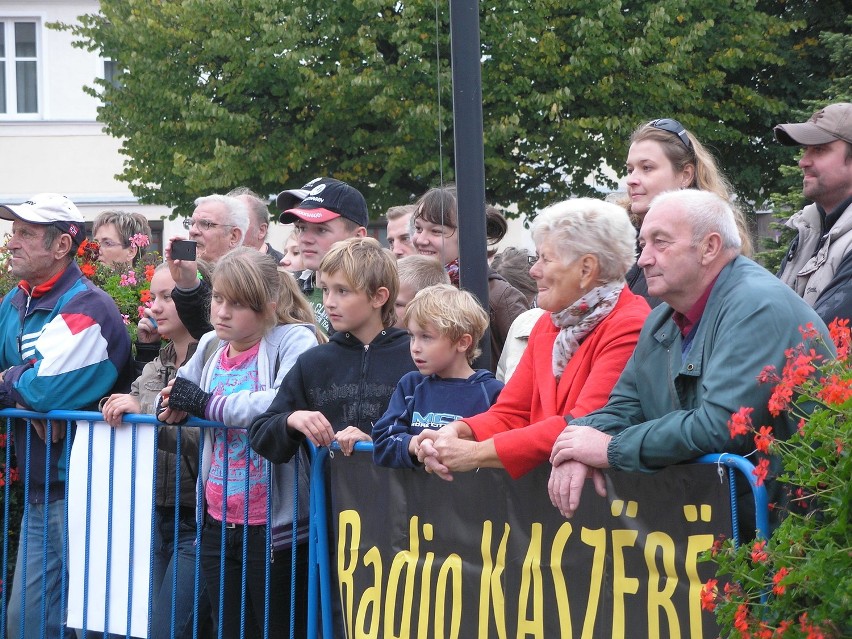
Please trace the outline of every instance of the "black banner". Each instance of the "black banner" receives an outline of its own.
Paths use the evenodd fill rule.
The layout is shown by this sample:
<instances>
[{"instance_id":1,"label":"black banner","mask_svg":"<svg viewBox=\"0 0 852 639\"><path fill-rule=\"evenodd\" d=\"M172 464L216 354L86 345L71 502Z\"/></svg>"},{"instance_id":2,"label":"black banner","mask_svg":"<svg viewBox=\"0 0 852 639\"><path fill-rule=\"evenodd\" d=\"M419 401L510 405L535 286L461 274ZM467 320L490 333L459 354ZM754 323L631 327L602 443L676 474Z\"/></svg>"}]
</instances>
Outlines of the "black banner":
<instances>
[{"instance_id":1,"label":"black banner","mask_svg":"<svg viewBox=\"0 0 852 639\"><path fill-rule=\"evenodd\" d=\"M337 453L330 461L335 531L332 566L339 592L344 624L349 637L411 637L550 638L717 637L718 631L712 614L700 609L701 584L714 575L714 566L696 561L699 554L711 546L718 533L731 534L728 484L721 482L714 466L694 465L674 467L653 475L607 473L608 498L599 498L588 481L579 512L568 521L550 504L547 493L548 465L514 481L504 471L488 470L457 474L451 483L419 471L376 468L369 453L356 453L350 458Z\"/></svg>"}]
</instances>

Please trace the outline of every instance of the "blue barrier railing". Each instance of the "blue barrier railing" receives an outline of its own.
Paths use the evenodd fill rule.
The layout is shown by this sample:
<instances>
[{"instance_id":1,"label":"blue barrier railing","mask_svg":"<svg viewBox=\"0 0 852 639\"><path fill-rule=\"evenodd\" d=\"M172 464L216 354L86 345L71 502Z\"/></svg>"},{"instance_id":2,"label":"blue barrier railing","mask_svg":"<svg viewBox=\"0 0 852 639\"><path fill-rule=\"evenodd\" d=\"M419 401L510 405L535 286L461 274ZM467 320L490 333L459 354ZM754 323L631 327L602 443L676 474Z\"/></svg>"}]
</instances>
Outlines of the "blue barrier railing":
<instances>
[{"instance_id":1,"label":"blue barrier railing","mask_svg":"<svg viewBox=\"0 0 852 639\"><path fill-rule=\"evenodd\" d=\"M182 637L211 637L209 624L200 614L200 541L205 518L195 515L192 609L191 629L175 628L176 601L187 593L179 591L177 564L171 574L171 604L155 610L154 606L154 544L147 542L156 538L158 436L164 426L151 415L125 415L125 422L119 430L104 426L105 437L95 442L93 425L103 421L101 413L73 411L34 412L8 408L0 412L5 421L5 477L11 477L14 420L23 420L22 441L16 443L15 453L23 485L22 521L11 520L12 482L7 480L3 489L3 527L4 531L2 597L0 604L0 626L11 637L65 637L66 629L46 626L48 619L58 618L62 627L71 619L71 604L78 603L81 615L74 624L80 637L98 637L101 630L112 636L152 636L152 622L156 620L161 628L164 616L168 630L153 633L157 636ZM273 634L269 628L270 610L285 608L275 601L278 591L270 591L270 567L273 551L271 516L273 491L269 489L272 465L264 460L267 494L266 511L263 604L261 612L247 610L247 535L260 527L241 526L243 552L240 578L240 637L244 636L246 615L252 615L266 637ZM137 519L144 506L137 495L137 482L130 482L128 491L112 481L126 469L134 479L146 460L150 479L150 518L141 528ZM205 433L212 428L229 428L220 423L191 419L184 427L174 428L174 452L181 461L186 429L200 429L197 469L203 468ZM35 569L24 561L17 579L21 582L12 600L7 595L12 582L9 554L18 550L10 545L10 531L20 534L24 559L41 554ZM45 500L32 491L30 461L38 445L45 458ZM49 570L47 560L52 552L50 534L44 534L62 500L60 553ZM174 500L173 543L176 552L182 522L180 516L181 464L177 462ZM115 556L121 549L113 529L124 522L129 528L126 541L127 554L120 577L115 576ZM297 455L291 464L294 479L293 522L307 519L307 507L299 518L299 472L307 479ZM71 480L61 477L62 491L50 507L51 457L63 471L71 472ZM287 550L293 563L281 566L291 571L291 599L285 603L293 608L298 525L294 525ZM148 559L146 591L134 591L139 576L136 564L143 546ZM79 508L68 509L73 500L70 487L81 472L85 487ZM116 432L130 432L129 455L119 458L116 449ZM44 420L46 442L57 434L58 444L43 445L33 432L35 420ZM68 586L76 555L82 555L80 589ZM144 460L136 454L139 437L148 429L150 459ZM97 456L109 462L105 480L99 483L93 479ZM69 521L84 532L84 543L74 547L75 538L69 538ZM224 574L220 574L218 608L223 614L225 597ZM241 487L245 506L243 524L248 523L248 482ZM116 628L114 611L126 611L123 628ZM130 620L141 611L145 619L141 632ZM126 578L126 601L113 595ZM202 493L194 494L195 512L202 512ZM27 548L30 528L41 545ZM222 492L229 494L226 456ZM48 583L46 575L55 573L61 576L56 583ZM295 636L294 618L291 614L288 636ZM107 564L104 570L95 571L96 558ZM221 527L222 535L233 533L231 524ZM95 515L95 509L106 504L105 515ZM95 619L89 612L93 605L100 611ZM17 612L12 624L9 620L10 607ZM82 427L88 427L88 440L82 439ZM237 635L223 632L220 622L218 637ZM68 435L75 431L74 451ZM224 563L225 544L219 545ZM48 603L56 593L56 604ZM300 489L307 490L306 480Z\"/></svg>"},{"instance_id":2,"label":"blue barrier railing","mask_svg":"<svg viewBox=\"0 0 852 639\"><path fill-rule=\"evenodd\" d=\"M101 623L96 625L110 631L111 609L117 606L126 611L124 636L131 637L132 617L138 592L133 591L137 568L132 558L141 537L145 537L135 523L135 513L142 505L134 483L127 494L119 494L110 471L105 485L92 484L95 453L94 429L88 428L88 441L75 440L75 444L85 444L86 474L85 510L82 516L85 539L83 567L83 592L69 591L67 575L69 568L69 481L63 481L64 508L61 514L63 525L59 563L61 572L67 576L58 584L57 607L62 611L82 594L82 637L91 636L89 610L93 595L89 591L93 558L97 554L113 555L115 543L112 532L115 523L126 516L130 520L129 537L130 559L126 568L127 600L120 602L104 595ZM307 446L310 471L308 567L308 585L306 603L296 600L296 552L291 553L290 577L290 636L295 636L293 615L298 607L307 603L307 637L335 637L333 602L335 596L330 557L330 522L328 518L327 463L337 444L332 449ZM50 456L59 455L65 468L71 470L72 453L71 440L72 424L90 426L103 420L97 412L53 411L44 414L6 408L0 414L5 419L6 449L3 457L7 476L13 466L11 443L14 419L26 420L25 441L16 451L18 467L23 466L23 528L20 533L26 536L30 516L30 452L36 443L31 420L45 419L48 440L56 430L65 434L56 445L44 446L47 459L44 483L50 485ZM749 460L733 455L724 454L703 456L695 462L725 467L731 496L732 527L736 534L738 527L734 474L739 473L749 481L754 497L757 535L767 536L769 531L767 497L763 486L757 486ZM11 584L9 553L17 550L10 545L10 535L19 523L10 519L12 482L6 481L3 487L3 597L0 601L0 628L6 629L8 622L8 588ZM16 621L17 628L9 628L8 636L31 637L55 637L45 625L50 605L44 575L48 570L44 559L30 583L39 583L38 629L26 624L23 613ZM155 547L149 547L148 589L145 595L146 634L150 637L152 619L165 613L170 621L169 637L181 636L174 624L179 593L176 568L172 573L171 598L167 610L155 609L152 577ZM209 636L203 615L199 613L202 585L199 549L204 519L195 516L195 546L192 582L192 624L186 636L199 637ZM153 450L157 450L161 424L151 415L125 415L131 435L130 476L135 476L142 461L135 453L142 429L153 428L154 437ZM265 567L263 635L270 636L268 612L276 594L270 590L270 562L268 556ZM244 526L240 627L245 629L246 605L246 547L248 528ZM40 512L38 525L46 531L51 519L49 502L31 510ZM108 507L105 521L93 520L92 508L105 496ZM152 514L148 533L154 539L157 486L153 479L150 508ZM103 577L103 593L109 593L116 579L109 561ZM223 424L194 419L185 426L198 429L226 428ZM107 458L114 464L116 457L116 430L110 429ZM91 532L102 525L107 531L103 546L91 543ZM180 534L181 521L179 508L175 508L171 529L176 543ZM180 459L184 446L182 428L175 431L175 452ZM176 503L180 504L181 464L176 464ZM224 591L223 574L219 581L220 638ZM127 510L114 512L112 504L120 497L127 500ZM21 587L18 608L24 610L28 599L27 588ZM293 498L293 521L299 520L299 498ZM358 443L354 450L364 452L372 451L372 443ZM271 491L267 491L267 525L271 520ZM200 437L198 468L202 467L204 440ZM47 556L48 543L45 534L40 549L43 558ZM201 512L203 495L196 494L196 511ZM266 526L266 545L271 548L271 526ZM24 561L19 578L26 580L28 567ZM154 454L152 476L157 477L157 458ZM294 465L294 478L300 475L297 461ZM71 512L70 517L80 519L81 512ZM297 547L294 528L291 548ZM271 465L267 463L266 470L268 482Z\"/></svg>"}]
</instances>

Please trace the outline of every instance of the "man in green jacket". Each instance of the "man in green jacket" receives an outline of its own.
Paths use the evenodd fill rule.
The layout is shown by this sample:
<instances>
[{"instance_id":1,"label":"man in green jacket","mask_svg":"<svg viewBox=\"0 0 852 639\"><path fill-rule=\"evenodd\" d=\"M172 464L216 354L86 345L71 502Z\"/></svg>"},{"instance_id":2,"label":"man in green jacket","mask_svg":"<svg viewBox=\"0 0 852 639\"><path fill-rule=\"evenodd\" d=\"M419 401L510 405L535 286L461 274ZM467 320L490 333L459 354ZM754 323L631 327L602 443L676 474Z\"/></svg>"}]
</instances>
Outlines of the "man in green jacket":
<instances>
[{"instance_id":1,"label":"man in green jacket","mask_svg":"<svg viewBox=\"0 0 852 639\"><path fill-rule=\"evenodd\" d=\"M763 268L740 254L740 241L733 213L728 203L710 192L689 189L662 194L655 199L640 229L640 267L644 270L650 294L665 301L647 318L635 350L604 408L570 422L556 441L551 458L553 468L549 484L550 499L565 517L571 517L578 508L585 478L593 477L598 494L606 494L600 468L649 473L708 453L725 452L746 454L754 450L753 437L741 436L732 440L726 422L742 407L753 407L752 420L755 425L772 425L775 438L788 438L796 426L784 412L774 418L766 407L773 385L759 383L756 378L768 364L781 371L785 362L785 350L803 342L799 328L810 324L823 335L825 344L831 344L824 322L798 295Z\"/></svg>"}]
</instances>

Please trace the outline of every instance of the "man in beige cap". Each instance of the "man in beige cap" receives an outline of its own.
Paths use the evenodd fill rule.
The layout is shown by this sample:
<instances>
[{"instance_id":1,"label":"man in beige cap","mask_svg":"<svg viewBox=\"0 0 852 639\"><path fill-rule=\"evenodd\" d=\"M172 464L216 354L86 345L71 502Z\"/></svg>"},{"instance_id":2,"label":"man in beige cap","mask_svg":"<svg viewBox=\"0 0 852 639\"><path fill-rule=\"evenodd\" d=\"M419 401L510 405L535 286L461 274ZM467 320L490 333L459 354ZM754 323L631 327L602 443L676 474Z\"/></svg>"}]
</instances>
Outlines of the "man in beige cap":
<instances>
[{"instance_id":1,"label":"man in beige cap","mask_svg":"<svg viewBox=\"0 0 852 639\"><path fill-rule=\"evenodd\" d=\"M791 217L785 225L798 232L781 264L779 278L793 288L820 316L827 324L837 317L852 319L852 103L845 102L832 104L818 111L805 123L779 124L774 130L776 139L782 144L803 146L803 154L798 164L803 171L803 196L813 202Z\"/></svg>"}]
</instances>

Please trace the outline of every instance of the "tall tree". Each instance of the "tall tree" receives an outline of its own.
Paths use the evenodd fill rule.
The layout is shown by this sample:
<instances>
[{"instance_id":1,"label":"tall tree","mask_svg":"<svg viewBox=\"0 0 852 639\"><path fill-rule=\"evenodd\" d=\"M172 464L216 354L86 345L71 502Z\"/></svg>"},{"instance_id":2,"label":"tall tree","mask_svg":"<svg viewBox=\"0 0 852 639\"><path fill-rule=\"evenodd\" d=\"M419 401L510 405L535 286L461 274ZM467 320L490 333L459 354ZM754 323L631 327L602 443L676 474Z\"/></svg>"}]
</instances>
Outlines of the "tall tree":
<instances>
[{"instance_id":1,"label":"tall tree","mask_svg":"<svg viewBox=\"0 0 852 639\"><path fill-rule=\"evenodd\" d=\"M104 100L98 116L110 133L122 139L127 160L121 177L141 200L184 207L197 195L245 184L264 194L295 186L317 175L330 174L362 188L375 216L389 205L406 202L440 180L452 180L452 125L447 4L420 0L332 2L321 0L101 0L101 12L64 27L75 33L79 44L118 61L123 70L116 86L101 82L89 90ZM758 0L586 0L581 4L554 0L492 0L481 5L482 74L487 193L490 200L528 211L582 189L588 176L613 184L605 167L622 167L629 133L639 122L655 117L676 117L714 148L744 196L757 198L774 155L767 147L767 123L787 108L785 96L768 88L790 58L789 44L806 22L760 8ZM805 98L813 89L802 79L796 86ZM818 43L805 43L803 52L818 48Z\"/></svg>"}]
</instances>

